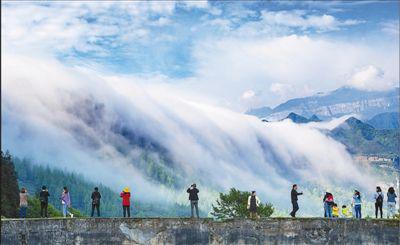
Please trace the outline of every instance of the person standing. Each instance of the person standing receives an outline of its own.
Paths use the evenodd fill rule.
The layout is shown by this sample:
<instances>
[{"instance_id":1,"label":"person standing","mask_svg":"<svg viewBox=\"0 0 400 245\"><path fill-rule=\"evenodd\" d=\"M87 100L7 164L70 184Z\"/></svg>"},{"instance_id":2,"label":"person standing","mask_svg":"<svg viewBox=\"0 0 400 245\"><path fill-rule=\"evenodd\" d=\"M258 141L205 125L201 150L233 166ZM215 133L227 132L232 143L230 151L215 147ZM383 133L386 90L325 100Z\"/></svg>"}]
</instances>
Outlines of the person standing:
<instances>
[{"instance_id":1,"label":"person standing","mask_svg":"<svg viewBox=\"0 0 400 245\"><path fill-rule=\"evenodd\" d=\"M42 186L42 189L39 195L39 197L41 205L41 217L44 218L44 217L48 218L48 199L50 195L46 186Z\"/></svg>"},{"instance_id":2,"label":"person standing","mask_svg":"<svg viewBox=\"0 0 400 245\"><path fill-rule=\"evenodd\" d=\"M123 217L130 217L130 198L131 196L130 191L128 187L125 187L123 191L120 194L121 199L122 198L123 213Z\"/></svg>"},{"instance_id":3,"label":"person standing","mask_svg":"<svg viewBox=\"0 0 400 245\"><path fill-rule=\"evenodd\" d=\"M98 187L95 187L94 189L94 193L93 191L91 196L92 202L92 206L91 217L95 216L94 215L94 211L96 208L97 212L97 216L100 217L100 203L101 195L99 191L98 192Z\"/></svg>"},{"instance_id":4,"label":"person standing","mask_svg":"<svg viewBox=\"0 0 400 245\"><path fill-rule=\"evenodd\" d=\"M387 202L388 212L387 217L390 218L394 217L395 213L396 204L396 200L397 196L393 187L391 187L388 189L387 196Z\"/></svg>"},{"instance_id":5,"label":"person standing","mask_svg":"<svg viewBox=\"0 0 400 245\"><path fill-rule=\"evenodd\" d=\"M259 207L260 203L260 201L257 195L256 196L256 191L252 191L251 195L248 197L247 208L250 212L250 218L254 219L258 218L257 213L257 208Z\"/></svg>"},{"instance_id":6,"label":"person standing","mask_svg":"<svg viewBox=\"0 0 400 245\"><path fill-rule=\"evenodd\" d=\"M194 183L187 189L187 193L189 193L189 198L191 206L191 218L194 218L194 207L196 210L196 214L198 219L199 218L198 201L199 200L198 195L199 191L196 187L196 184Z\"/></svg>"},{"instance_id":7,"label":"person standing","mask_svg":"<svg viewBox=\"0 0 400 245\"><path fill-rule=\"evenodd\" d=\"M63 191L60 198L62 205L62 210L64 219L68 213L68 216L69 214L71 218L73 218L73 214L67 209L71 207L71 203L70 194L67 187L63 187Z\"/></svg>"},{"instance_id":8,"label":"person standing","mask_svg":"<svg viewBox=\"0 0 400 245\"><path fill-rule=\"evenodd\" d=\"M295 217L296 213L299 209L298 202L298 196L304 194L301 192L297 192L297 188L298 188L297 184L295 184L292 186L291 195L292 210L290 214L291 217Z\"/></svg>"},{"instance_id":9,"label":"person standing","mask_svg":"<svg viewBox=\"0 0 400 245\"><path fill-rule=\"evenodd\" d=\"M333 196L330 192L326 192L326 193L323 199L324 207L324 217L332 218L332 209L334 201Z\"/></svg>"},{"instance_id":10,"label":"person standing","mask_svg":"<svg viewBox=\"0 0 400 245\"><path fill-rule=\"evenodd\" d=\"M26 188L22 187L19 195L20 197L20 204L19 202L20 210L20 218L25 218L27 217L28 199L28 193L26 189Z\"/></svg>"},{"instance_id":11,"label":"person standing","mask_svg":"<svg viewBox=\"0 0 400 245\"><path fill-rule=\"evenodd\" d=\"M352 201L353 203L356 216L356 218L361 219L362 217L361 210L361 206L362 202L361 195L359 191L355 190L354 193L353 197L353 201Z\"/></svg>"},{"instance_id":12,"label":"person standing","mask_svg":"<svg viewBox=\"0 0 400 245\"><path fill-rule=\"evenodd\" d=\"M382 206L383 207L384 196L380 187L378 185L376 188L376 193L374 194L375 206L375 215L377 219L378 217L378 209L380 212L380 217L382 220L383 216Z\"/></svg>"}]
</instances>

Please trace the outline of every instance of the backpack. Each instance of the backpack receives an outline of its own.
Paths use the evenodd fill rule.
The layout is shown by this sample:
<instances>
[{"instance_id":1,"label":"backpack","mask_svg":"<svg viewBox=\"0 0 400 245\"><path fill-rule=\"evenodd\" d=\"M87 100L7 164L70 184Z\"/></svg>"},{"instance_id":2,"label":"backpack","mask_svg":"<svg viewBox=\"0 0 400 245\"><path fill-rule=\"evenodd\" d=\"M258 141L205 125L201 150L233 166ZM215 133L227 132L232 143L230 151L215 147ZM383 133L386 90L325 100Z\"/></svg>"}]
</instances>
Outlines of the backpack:
<instances>
[{"instance_id":1,"label":"backpack","mask_svg":"<svg viewBox=\"0 0 400 245\"><path fill-rule=\"evenodd\" d=\"M97 197L96 196L93 200L93 204L97 204L95 205L99 204L99 198Z\"/></svg>"},{"instance_id":2,"label":"backpack","mask_svg":"<svg viewBox=\"0 0 400 245\"><path fill-rule=\"evenodd\" d=\"M93 198L92 204L98 205L100 202L100 200L99 193L94 193Z\"/></svg>"},{"instance_id":3,"label":"backpack","mask_svg":"<svg viewBox=\"0 0 400 245\"><path fill-rule=\"evenodd\" d=\"M378 194L378 196L376 200L377 203L383 203L383 198L382 194Z\"/></svg>"}]
</instances>

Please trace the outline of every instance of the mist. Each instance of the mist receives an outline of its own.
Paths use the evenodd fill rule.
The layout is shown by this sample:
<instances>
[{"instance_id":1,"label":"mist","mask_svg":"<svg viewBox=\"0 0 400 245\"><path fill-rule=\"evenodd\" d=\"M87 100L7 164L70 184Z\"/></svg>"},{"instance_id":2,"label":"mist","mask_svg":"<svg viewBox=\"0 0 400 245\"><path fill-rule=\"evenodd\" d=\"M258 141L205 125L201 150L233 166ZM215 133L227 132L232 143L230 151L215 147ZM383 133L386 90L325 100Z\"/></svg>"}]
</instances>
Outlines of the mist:
<instances>
[{"instance_id":1,"label":"mist","mask_svg":"<svg viewBox=\"0 0 400 245\"><path fill-rule=\"evenodd\" d=\"M55 59L3 54L2 72L2 148L19 157L29 157L40 163L82 174L88 180L105 184L117 191L126 186L130 187L136 198L147 201L187 202L186 188L195 181L199 187L202 208L208 208L214 202L218 192L234 187L244 190L257 190L262 201L273 203L278 209L285 210L290 208L290 191L292 183L324 187L335 185L361 188L373 188L377 179L355 164L343 145L324 134L324 130L330 129L344 118L327 123L315 123L299 125L287 120L279 122L264 123L255 117L241 114L227 109L206 103L201 97L206 95L191 96L167 86L154 83L144 83L142 78L106 74L98 70L64 65ZM167 184L153 178L143 170L143 154L149 157L153 163L170 176L172 184ZM306 211L310 214L320 212L321 203L311 202L312 198L306 195L300 200L300 205L307 203Z\"/></svg>"}]
</instances>

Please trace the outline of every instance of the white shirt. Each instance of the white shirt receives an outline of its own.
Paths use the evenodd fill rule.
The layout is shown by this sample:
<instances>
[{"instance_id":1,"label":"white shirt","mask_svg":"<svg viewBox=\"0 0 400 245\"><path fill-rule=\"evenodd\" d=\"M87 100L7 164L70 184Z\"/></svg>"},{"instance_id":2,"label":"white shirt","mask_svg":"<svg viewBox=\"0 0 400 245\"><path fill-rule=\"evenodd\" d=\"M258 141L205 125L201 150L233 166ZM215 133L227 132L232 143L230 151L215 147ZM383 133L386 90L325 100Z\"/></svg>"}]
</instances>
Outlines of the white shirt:
<instances>
[{"instance_id":1,"label":"white shirt","mask_svg":"<svg viewBox=\"0 0 400 245\"><path fill-rule=\"evenodd\" d=\"M260 198L259 200L258 196L255 196L256 200L256 206L258 207L260 203ZM250 207L251 197L252 197L251 194L248 198L247 208L248 207L249 208Z\"/></svg>"}]
</instances>

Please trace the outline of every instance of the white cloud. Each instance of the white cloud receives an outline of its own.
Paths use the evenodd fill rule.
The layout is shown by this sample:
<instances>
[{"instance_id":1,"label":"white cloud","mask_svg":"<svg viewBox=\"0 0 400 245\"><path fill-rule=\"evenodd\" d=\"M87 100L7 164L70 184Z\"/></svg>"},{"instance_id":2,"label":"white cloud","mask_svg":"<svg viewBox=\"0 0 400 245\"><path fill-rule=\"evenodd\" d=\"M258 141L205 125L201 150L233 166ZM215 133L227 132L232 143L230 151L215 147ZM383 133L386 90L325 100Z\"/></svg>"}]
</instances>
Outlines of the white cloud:
<instances>
[{"instance_id":1,"label":"white cloud","mask_svg":"<svg viewBox=\"0 0 400 245\"><path fill-rule=\"evenodd\" d=\"M277 94L282 97L287 97L285 96L289 93L292 93L294 89L292 85L288 84L278 83L272 83L270 86L270 91Z\"/></svg>"},{"instance_id":2,"label":"white cloud","mask_svg":"<svg viewBox=\"0 0 400 245\"><path fill-rule=\"evenodd\" d=\"M55 2L45 5L32 2L17 3L10 2L5 5L2 14L2 34L8 49L31 51L33 47L41 52L66 53L72 50L83 52L93 51L96 55L109 55L107 48L131 43L133 41L146 43L151 33L146 26L164 26L171 23L169 16L173 14L176 3L172 1L147 1L145 2L123 2L119 3L107 2L92 3L80 2L69 3L63 2ZM159 16L155 21L153 16Z\"/></svg>"},{"instance_id":3,"label":"white cloud","mask_svg":"<svg viewBox=\"0 0 400 245\"><path fill-rule=\"evenodd\" d=\"M227 19L215 18L217 19L213 19L207 22L209 25L218 27L225 31L229 31L231 30L230 25L231 25L231 21Z\"/></svg>"},{"instance_id":4,"label":"white cloud","mask_svg":"<svg viewBox=\"0 0 400 245\"><path fill-rule=\"evenodd\" d=\"M204 9L209 7L208 1L206 0L191 0L193 1L187 0L189 1L184 1L180 2L186 7L190 9L193 8L195 8Z\"/></svg>"},{"instance_id":5,"label":"white cloud","mask_svg":"<svg viewBox=\"0 0 400 245\"><path fill-rule=\"evenodd\" d=\"M278 102L295 97L309 95L315 92L332 90L347 84L348 74L352 74L355 67L363 67L372 64L377 64L385 72L384 81L398 81L398 58L392 46L384 45L378 48L361 42L346 42L328 38L319 38L304 36L291 35L276 38L260 37L255 39L231 38L219 39L218 41L212 40L199 44L193 52L198 65L195 81L181 85L203 94L207 94L224 100L233 101L250 87L255 91L259 91L263 98L258 105L274 105ZM239 110L247 110L239 106Z\"/></svg>"},{"instance_id":6,"label":"white cloud","mask_svg":"<svg viewBox=\"0 0 400 245\"><path fill-rule=\"evenodd\" d=\"M399 37L399 32L400 28L399 24L399 20L394 20L396 21L388 21L381 23L382 29L383 32L393 36L398 39Z\"/></svg>"},{"instance_id":7,"label":"white cloud","mask_svg":"<svg viewBox=\"0 0 400 245\"><path fill-rule=\"evenodd\" d=\"M167 25L171 23L171 20L165 17L161 17L157 19L158 20L153 23L158 26L163 26Z\"/></svg>"},{"instance_id":8,"label":"white cloud","mask_svg":"<svg viewBox=\"0 0 400 245\"><path fill-rule=\"evenodd\" d=\"M385 75L382 69L379 68L372 65L367 66L355 71L354 72L348 81L348 85L359 89L370 90L386 90L394 87L396 84L395 82L387 79L385 79Z\"/></svg>"},{"instance_id":9,"label":"white cloud","mask_svg":"<svg viewBox=\"0 0 400 245\"><path fill-rule=\"evenodd\" d=\"M277 95L281 101L285 101L289 98L300 97L309 95L315 93L316 91L310 88L307 84L299 85L294 85L283 83L272 83L269 88L269 91L275 95Z\"/></svg>"},{"instance_id":10,"label":"white cloud","mask_svg":"<svg viewBox=\"0 0 400 245\"><path fill-rule=\"evenodd\" d=\"M334 30L338 30L342 26L354 25L358 24L363 23L363 21L357 20L350 20L350 19L343 21L338 20L334 16L325 14L321 15L316 15L308 14L304 11L261 11L263 22L269 25L279 25L291 27L297 27L304 30L312 28L322 31Z\"/></svg>"},{"instance_id":11,"label":"white cloud","mask_svg":"<svg viewBox=\"0 0 400 245\"><path fill-rule=\"evenodd\" d=\"M218 16L222 14L223 11L219 8L212 6L214 7L210 7L209 9L209 13L212 15Z\"/></svg>"},{"instance_id":12,"label":"white cloud","mask_svg":"<svg viewBox=\"0 0 400 245\"><path fill-rule=\"evenodd\" d=\"M226 190L232 186L245 190L257 189L261 197L282 209L290 208L289 195L281 195L289 190L292 183L314 183L321 186L332 184L350 183L367 188L375 183L374 177L357 168L343 146L312 127L299 125L286 121L277 123L265 124L255 118L180 96L175 90L157 84L139 85L135 79L118 76L107 76L99 72L65 66L52 59L3 54L2 73L2 122L2 145L18 156L26 156L79 172L94 181L101 181L117 190L127 185L131 187L138 198L144 198L157 201L162 196L164 201L186 202L185 184L196 181L202 190L202 205L206 207L215 199L215 190ZM132 137L114 131L116 126L123 127L135 137L142 137L163 147L173 160L174 171L184 177L179 190L163 187L148 180L131 162L137 162L143 148L130 144ZM305 213L320 213L321 205L310 202Z\"/></svg>"},{"instance_id":13,"label":"white cloud","mask_svg":"<svg viewBox=\"0 0 400 245\"><path fill-rule=\"evenodd\" d=\"M244 100L253 98L255 96L255 92L252 90L247 90L242 94L241 98L244 99Z\"/></svg>"}]
</instances>

